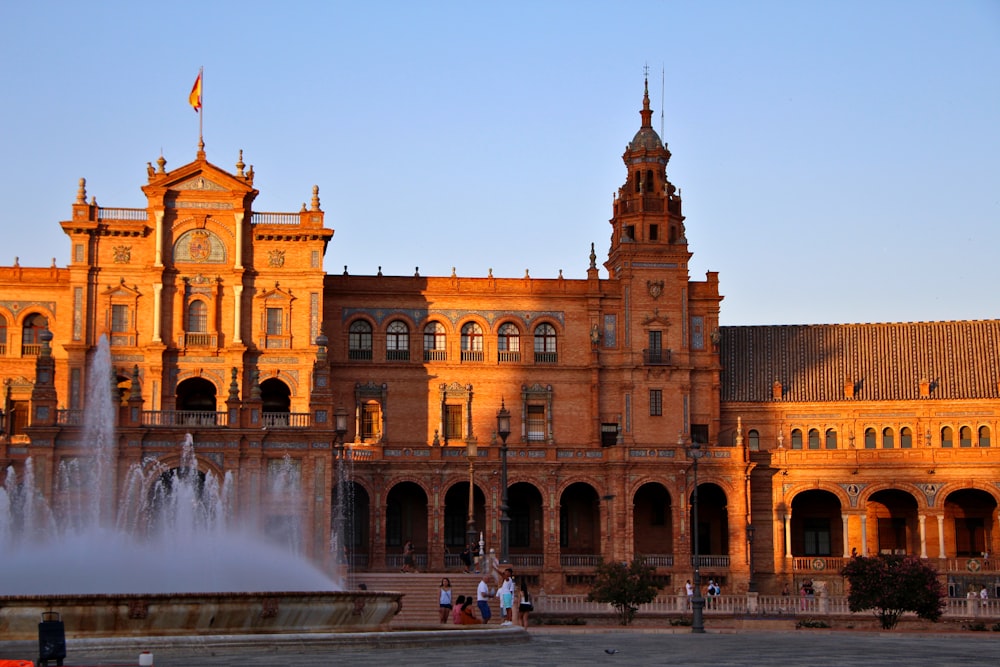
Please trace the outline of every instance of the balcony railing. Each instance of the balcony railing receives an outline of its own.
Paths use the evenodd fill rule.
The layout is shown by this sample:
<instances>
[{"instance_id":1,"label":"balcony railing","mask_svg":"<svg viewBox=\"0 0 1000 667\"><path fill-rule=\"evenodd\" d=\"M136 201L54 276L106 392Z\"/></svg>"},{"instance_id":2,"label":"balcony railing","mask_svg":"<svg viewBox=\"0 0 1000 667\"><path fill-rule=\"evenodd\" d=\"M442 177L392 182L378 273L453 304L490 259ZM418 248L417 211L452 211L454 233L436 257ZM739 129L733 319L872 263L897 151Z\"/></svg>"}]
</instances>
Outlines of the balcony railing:
<instances>
[{"instance_id":1,"label":"balcony railing","mask_svg":"<svg viewBox=\"0 0 1000 667\"><path fill-rule=\"evenodd\" d=\"M371 361L373 358L373 354L372 349L348 349L348 358L351 360L358 360Z\"/></svg>"},{"instance_id":2,"label":"balcony railing","mask_svg":"<svg viewBox=\"0 0 1000 667\"><path fill-rule=\"evenodd\" d=\"M484 362L484 352L481 350L462 350L461 355L461 362Z\"/></svg>"},{"instance_id":3,"label":"balcony railing","mask_svg":"<svg viewBox=\"0 0 1000 667\"><path fill-rule=\"evenodd\" d=\"M0 356L5 356L6 354L6 350L7 346L6 343L0 343Z\"/></svg>"},{"instance_id":4,"label":"balcony railing","mask_svg":"<svg viewBox=\"0 0 1000 667\"><path fill-rule=\"evenodd\" d=\"M409 361L410 355L408 349L404 349L394 350L391 349L386 351L386 361Z\"/></svg>"},{"instance_id":5,"label":"balcony railing","mask_svg":"<svg viewBox=\"0 0 1000 667\"><path fill-rule=\"evenodd\" d=\"M498 363L519 363L521 360L521 356L519 351L500 351L498 354Z\"/></svg>"},{"instance_id":6,"label":"balcony railing","mask_svg":"<svg viewBox=\"0 0 1000 667\"><path fill-rule=\"evenodd\" d=\"M312 426L311 419L311 413L264 412L262 418L264 427L273 428L302 428Z\"/></svg>"},{"instance_id":7,"label":"balcony railing","mask_svg":"<svg viewBox=\"0 0 1000 667\"><path fill-rule=\"evenodd\" d=\"M41 344L22 344L22 356L38 356L41 351Z\"/></svg>"},{"instance_id":8,"label":"balcony railing","mask_svg":"<svg viewBox=\"0 0 1000 667\"><path fill-rule=\"evenodd\" d=\"M434 361L447 361L447 351L442 349L425 349L423 356L425 362Z\"/></svg>"},{"instance_id":9,"label":"balcony railing","mask_svg":"<svg viewBox=\"0 0 1000 667\"><path fill-rule=\"evenodd\" d=\"M224 411L219 412L213 411L142 411L142 425L153 426L226 426L228 422L228 413Z\"/></svg>"},{"instance_id":10,"label":"balcony railing","mask_svg":"<svg viewBox=\"0 0 1000 667\"><path fill-rule=\"evenodd\" d=\"M57 412L57 423L61 425L78 425L83 423L84 417L84 411L79 409L59 409Z\"/></svg>"},{"instance_id":11,"label":"balcony railing","mask_svg":"<svg viewBox=\"0 0 1000 667\"><path fill-rule=\"evenodd\" d=\"M132 221L144 221L148 220L148 214L147 209L141 208L127 208L105 207L98 207L97 217L99 221L109 220Z\"/></svg>"},{"instance_id":12,"label":"balcony railing","mask_svg":"<svg viewBox=\"0 0 1000 667\"><path fill-rule=\"evenodd\" d=\"M648 554L644 556L645 565L655 567L673 567L674 562L674 558L672 554Z\"/></svg>"},{"instance_id":13,"label":"balcony railing","mask_svg":"<svg viewBox=\"0 0 1000 667\"><path fill-rule=\"evenodd\" d=\"M556 352L534 352L534 361L538 364L554 364L558 362L558 356Z\"/></svg>"},{"instance_id":14,"label":"balcony railing","mask_svg":"<svg viewBox=\"0 0 1000 667\"><path fill-rule=\"evenodd\" d=\"M667 349L643 349L643 363L646 365L671 365L671 350Z\"/></svg>"},{"instance_id":15,"label":"balcony railing","mask_svg":"<svg viewBox=\"0 0 1000 667\"><path fill-rule=\"evenodd\" d=\"M583 555L565 554L560 556L560 562L563 567L595 567L601 562L601 555Z\"/></svg>"},{"instance_id":16,"label":"balcony railing","mask_svg":"<svg viewBox=\"0 0 1000 667\"><path fill-rule=\"evenodd\" d=\"M298 225L300 222L300 215L296 213L264 212L255 212L251 214L250 225L270 224L285 225Z\"/></svg>"},{"instance_id":17,"label":"balcony railing","mask_svg":"<svg viewBox=\"0 0 1000 667\"><path fill-rule=\"evenodd\" d=\"M178 346L183 348L194 347L217 347L217 335L213 333L193 332L181 333L178 337Z\"/></svg>"},{"instance_id":18,"label":"balcony railing","mask_svg":"<svg viewBox=\"0 0 1000 667\"><path fill-rule=\"evenodd\" d=\"M730 559L729 555L698 555L698 561L701 568L709 567L718 568L728 568L730 564ZM694 558L692 555L691 560L692 565L694 562Z\"/></svg>"}]
</instances>

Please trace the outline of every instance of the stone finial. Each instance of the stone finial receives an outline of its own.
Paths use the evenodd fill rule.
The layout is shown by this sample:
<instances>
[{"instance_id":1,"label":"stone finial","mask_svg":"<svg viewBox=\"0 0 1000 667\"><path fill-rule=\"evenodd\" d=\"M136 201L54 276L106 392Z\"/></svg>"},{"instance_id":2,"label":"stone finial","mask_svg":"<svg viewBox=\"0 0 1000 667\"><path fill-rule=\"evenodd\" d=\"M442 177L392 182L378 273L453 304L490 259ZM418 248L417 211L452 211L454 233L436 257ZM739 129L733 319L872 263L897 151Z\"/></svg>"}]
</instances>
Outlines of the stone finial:
<instances>
[{"instance_id":1,"label":"stone finial","mask_svg":"<svg viewBox=\"0 0 1000 667\"><path fill-rule=\"evenodd\" d=\"M781 400L783 393L783 386L780 380L776 379L772 385L772 396L773 400Z\"/></svg>"},{"instance_id":2,"label":"stone finial","mask_svg":"<svg viewBox=\"0 0 1000 667\"><path fill-rule=\"evenodd\" d=\"M300 212L304 213L307 211L307 207L304 201L301 206Z\"/></svg>"},{"instance_id":3,"label":"stone finial","mask_svg":"<svg viewBox=\"0 0 1000 667\"><path fill-rule=\"evenodd\" d=\"M246 175L246 179L249 185L253 186L255 172L254 171L253 165L250 165L249 169Z\"/></svg>"},{"instance_id":4,"label":"stone finial","mask_svg":"<svg viewBox=\"0 0 1000 667\"><path fill-rule=\"evenodd\" d=\"M524 278L530 278L530 274L529 269L526 268Z\"/></svg>"},{"instance_id":5,"label":"stone finial","mask_svg":"<svg viewBox=\"0 0 1000 667\"><path fill-rule=\"evenodd\" d=\"M420 276L419 271L419 266L416 266L414 275L415 277L419 277Z\"/></svg>"},{"instance_id":6,"label":"stone finial","mask_svg":"<svg viewBox=\"0 0 1000 667\"><path fill-rule=\"evenodd\" d=\"M592 241L591 245L589 258L590 262L589 269L596 269L596 259L595 246Z\"/></svg>"},{"instance_id":7,"label":"stone finial","mask_svg":"<svg viewBox=\"0 0 1000 667\"><path fill-rule=\"evenodd\" d=\"M165 174L165 166L167 162L162 154L158 157L157 162L158 167L157 172L159 174Z\"/></svg>"},{"instance_id":8,"label":"stone finial","mask_svg":"<svg viewBox=\"0 0 1000 667\"><path fill-rule=\"evenodd\" d=\"M236 164L237 172L237 176L241 177L245 177L244 171L245 165L243 161L243 150L240 148L238 160Z\"/></svg>"},{"instance_id":9,"label":"stone finial","mask_svg":"<svg viewBox=\"0 0 1000 667\"><path fill-rule=\"evenodd\" d=\"M81 177L79 180L75 204L86 204L86 179Z\"/></svg>"},{"instance_id":10,"label":"stone finial","mask_svg":"<svg viewBox=\"0 0 1000 667\"><path fill-rule=\"evenodd\" d=\"M312 189L311 210L314 211L320 211L320 206L319 189L318 185L314 185Z\"/></svg>"}]
</instances>

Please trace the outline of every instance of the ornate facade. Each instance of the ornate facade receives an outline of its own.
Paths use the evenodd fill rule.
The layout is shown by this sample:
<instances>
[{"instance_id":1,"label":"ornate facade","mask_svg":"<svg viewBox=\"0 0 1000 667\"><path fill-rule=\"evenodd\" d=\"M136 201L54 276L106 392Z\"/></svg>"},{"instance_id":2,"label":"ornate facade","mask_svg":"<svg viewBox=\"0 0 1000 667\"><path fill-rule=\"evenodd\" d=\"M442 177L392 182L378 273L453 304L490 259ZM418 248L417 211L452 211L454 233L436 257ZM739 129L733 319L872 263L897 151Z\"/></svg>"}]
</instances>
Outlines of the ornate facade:
<instances>
[{"instance_id":1,"label":"ornate facade","mask_svg":"<svg viewBox=\"0 0 1000 667\"><path fill-rule=\"evenodd\" d=\"M239 159L232 173L209 163L201 145L194 161L168 172L164 158L148 167L145 208L107 208L88 200L83 180L63 229L70 240L68 268L0 267L0 377L4 384L5 433L0 440L0 465L20 470L30 456L43 489L56 495L59 461L79 455L88 357L103 335L109 340L120 398L118 467L149 459L175 466L186 433L192 433L205 474L234 476L240 508L275 532L292 512L303 516L303 548L332 567L331 530L345 525L354 569L398 569L404 542L415 543L422 568L453 569L472 529L499 552L503 510L501 454L506 453L509 552L517 570L550 592L584 587L597 560L645 556L672 589L692 576L692 451L697 451L698 547L702 571L733 593L753 585L772 592L806 578L840 589L839 566L850 554L897 550L934 560L956 591L973 582L999 586L997 563L1000 451L990 441L1000 424L1000 321L859 325L721 327L718 274L691 281L682 199L666 173L671 153L653 128L647 90L639 129L622 155L627 176L614 201L604 278L592 245L586 279L368 275L324 274L323 257L332 238L314 186L310 202L295 213L255 212L254 172ZM306 498L296 509L267 502L265 489L280 460L296 465ZM510 435L498 435L497 412L510 410ZM337 497L352 499L348 517L334 511ZM337 488L341 460L351 472Z\"/></svg>"}]
</instances>

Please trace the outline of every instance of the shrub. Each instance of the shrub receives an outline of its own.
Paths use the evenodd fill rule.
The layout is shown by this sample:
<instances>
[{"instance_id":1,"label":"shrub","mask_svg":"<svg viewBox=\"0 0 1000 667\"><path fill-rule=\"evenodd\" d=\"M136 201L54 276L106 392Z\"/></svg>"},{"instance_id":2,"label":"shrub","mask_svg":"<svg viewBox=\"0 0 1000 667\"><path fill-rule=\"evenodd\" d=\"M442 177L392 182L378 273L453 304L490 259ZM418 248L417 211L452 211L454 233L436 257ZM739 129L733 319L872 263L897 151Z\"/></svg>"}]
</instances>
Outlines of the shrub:
<instances>
[{"instance_id":1,"label":"shrub","mask_svg":"<svg viewBox=\"0 0 1000 667\"><path fill-rule=\"evenodd\" d=\"M639 605L653 601L659 591L659 587L654 578L655 568L646 565L643 558L637 556L630 564L615 562L598 564L595 573L595 581L588 595L588 600L611 604L617 611L621 625L628 625L633 619Z\"/></svg>"},{"instance_id":2,"label":"shrub","mask_svg":"<svg viewBox=\"0 0 1000 667\"><path fill-rule=\"evenodd\" d=\"M915 612L918 617L935 622L942 616L945 605L945 589L939 580L937 571L916 557L885 554L869 557L853 557L840 573L848 579L850 587L848 602L851 611L873 610L883 629L892 630L904 612Z\"/></svg>"}]
</instances>

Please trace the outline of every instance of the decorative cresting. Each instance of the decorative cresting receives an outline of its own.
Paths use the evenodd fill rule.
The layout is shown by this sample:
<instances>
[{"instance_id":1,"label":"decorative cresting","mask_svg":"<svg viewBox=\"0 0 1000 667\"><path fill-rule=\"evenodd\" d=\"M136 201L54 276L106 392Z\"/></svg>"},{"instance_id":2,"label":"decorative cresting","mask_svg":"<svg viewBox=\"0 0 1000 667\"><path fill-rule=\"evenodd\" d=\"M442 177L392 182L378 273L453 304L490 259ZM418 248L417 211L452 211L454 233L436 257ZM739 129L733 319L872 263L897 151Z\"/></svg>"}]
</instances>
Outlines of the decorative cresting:
<instances>
[{"instance_id":1,"label":"decorative cresting","mask_svg":"<svg viewBox=\"0 0 1000 667\"><path fill-rule=\"evenodd\" d=\"M456 324L461 320L473 315L481 317L492 326L497 321L503 318L513 318L521 320L526 329L528 323L541 319L548 319L558 322L561 326L565 324L565 311L498 311L456 310L406 309L383 308L343 308L342 313L342 321L346 322L360 315L366 316L380 326L388 318L403 316L418 324L434 318L446 319Z\"/></svg>"}]
</instances>

